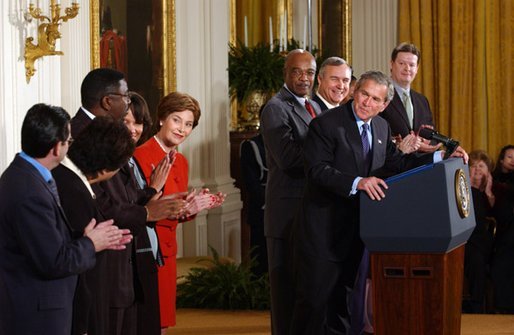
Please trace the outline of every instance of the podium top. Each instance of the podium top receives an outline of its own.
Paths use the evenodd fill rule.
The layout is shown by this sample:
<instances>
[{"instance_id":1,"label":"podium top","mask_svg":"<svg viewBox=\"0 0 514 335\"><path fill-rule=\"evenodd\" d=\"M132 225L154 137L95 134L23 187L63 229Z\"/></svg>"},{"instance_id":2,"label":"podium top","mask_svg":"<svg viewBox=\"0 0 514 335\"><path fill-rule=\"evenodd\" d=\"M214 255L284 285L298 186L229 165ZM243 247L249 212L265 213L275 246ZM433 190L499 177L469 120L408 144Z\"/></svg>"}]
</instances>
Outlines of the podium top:
<instances>
[{"instance_id":1,"label":"podium top","mask_svg":"<svg viewBox=\"0 0 514 335\"><path fill-rule=\"evenodd\" d=\"M389 187L385 192L386 197L379 201L372 201L364 191L360 193L360 227L361 237L370 252L423 253L444 253L466 242L475 227L475 220L473 204L471 200L471 190L469 182L469 167L463 163L461 158L445 160L434 164L424 165L392 177L385 180ZM462 215L462 208L465 204L466 215Z\"/></svg>"}]
</instances>

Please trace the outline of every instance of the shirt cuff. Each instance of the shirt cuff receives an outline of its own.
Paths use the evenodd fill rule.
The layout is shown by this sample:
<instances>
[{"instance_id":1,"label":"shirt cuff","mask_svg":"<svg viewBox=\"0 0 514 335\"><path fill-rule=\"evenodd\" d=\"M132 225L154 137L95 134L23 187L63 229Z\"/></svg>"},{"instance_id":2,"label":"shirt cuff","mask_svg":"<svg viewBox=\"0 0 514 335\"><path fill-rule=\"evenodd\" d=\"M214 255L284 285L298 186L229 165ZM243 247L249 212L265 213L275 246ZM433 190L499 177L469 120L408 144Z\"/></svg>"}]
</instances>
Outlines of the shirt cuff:
<instances>
[{"instance_id":1,"label":"shirt cuff","mask_svg":"<svg viewBox=\"0 0 514 335\"><path fill-rule=\"evenodd\" d=\"M358 184L361 179L364 179L361 177L356 177L352 184L352 188L350 194L350 195L354 195L358 192L357 187Z\"/></svg>"},{"instance_id":2,"label":"shirt cuff","mask_svg":"<svg viewBox=\"0 0 514 335\"><path fill-rule=\"evenodd\" d=\"M433 163L437 163L443 160L443 151L435 151L433 155Z\"/></svg>"}]
</instances>

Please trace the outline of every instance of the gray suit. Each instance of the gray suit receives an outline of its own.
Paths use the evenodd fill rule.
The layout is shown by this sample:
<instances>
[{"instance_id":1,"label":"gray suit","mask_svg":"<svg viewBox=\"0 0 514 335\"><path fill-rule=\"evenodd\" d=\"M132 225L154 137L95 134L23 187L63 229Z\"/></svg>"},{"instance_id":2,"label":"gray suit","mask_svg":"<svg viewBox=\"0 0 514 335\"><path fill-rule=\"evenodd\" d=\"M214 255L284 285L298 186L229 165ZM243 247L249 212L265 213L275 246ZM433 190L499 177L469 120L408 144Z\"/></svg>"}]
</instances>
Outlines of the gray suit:
<instances>
[{"instance_id":1,"label":"gray suit","mask_svg":"<svg viewBox=\"0 0 514 335\"><path fill-rule=\"evenodd\" d=\"M294 302L291 263L290 246L289 242L292 224L294 218L302 197L305 180L303 165L303 143L308 130L308 126L312 118L292 93L283 87L267 104L261 113L261 131L266 149L266 157L268 165L268 176L265 200L264 227L268 245L269 272L272 302L272 328L273 334L288 334L292 313L292 306ZM311 101L316 113L321 114L320 109L317 103Z\"/></svg>"}]
</instances>

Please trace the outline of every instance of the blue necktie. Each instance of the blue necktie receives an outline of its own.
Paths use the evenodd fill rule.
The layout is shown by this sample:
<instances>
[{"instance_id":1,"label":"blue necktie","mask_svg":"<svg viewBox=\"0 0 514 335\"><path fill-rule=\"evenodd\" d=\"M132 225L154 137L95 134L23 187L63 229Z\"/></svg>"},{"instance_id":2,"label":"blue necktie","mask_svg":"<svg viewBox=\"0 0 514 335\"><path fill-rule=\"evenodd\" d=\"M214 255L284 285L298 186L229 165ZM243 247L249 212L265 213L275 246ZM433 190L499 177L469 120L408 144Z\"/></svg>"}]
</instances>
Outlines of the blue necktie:
<instances>
[{"instance_id":1,"label":"blue necktie","mask_svg":"<svg viewBox=\"0 0 514 335\"><path fill-rule=\"evenodd\" d=\"M368 138L368 133L369 125L365 122L362 126L361 138L363 151L363 160L365 165L366 173L366 177L368 173L371 161L370 148L370 142Z\"/></svg>"},{"instance_id":2,"label":"blue necktie","mask_svg":"<svg viewBox=\"0 0 514 335\"><path fill-rule=\"evenodd\" d=\"M352 297L350 305L351 317L351 334L361 334L364 328L365 322L365 312L366 283L367 279L370 275L369 253L366 247L364 247L363 253L355 281L352 293ZM362 126L361 138L363 151L363 159L365 163L366 172L366 176L368 175L369 171L371 157L370 152L370 143L368 139L368 133L369 125L365 123Z\"/></svg>"},{"instance_id":3,"label":"blue necktie","mask_svg":"<svg viewBox=\"0 0 514 335\"><path fill-rule=\"evenodd\" d=\"M50 179L48 182L49 187L51 191L51 192L59 205L60 205L60 200L57 187L54 179Z\"/></svg>"}]
</instances>

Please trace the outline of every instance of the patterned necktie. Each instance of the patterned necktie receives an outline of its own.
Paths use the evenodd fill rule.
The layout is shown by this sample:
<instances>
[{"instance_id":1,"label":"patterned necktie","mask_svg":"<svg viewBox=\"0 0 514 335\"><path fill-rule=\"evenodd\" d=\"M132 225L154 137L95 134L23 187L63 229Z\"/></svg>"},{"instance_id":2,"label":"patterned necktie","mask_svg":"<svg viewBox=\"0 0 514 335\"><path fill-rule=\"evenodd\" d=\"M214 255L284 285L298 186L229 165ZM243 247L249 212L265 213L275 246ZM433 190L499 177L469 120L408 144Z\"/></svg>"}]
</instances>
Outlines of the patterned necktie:
<instances>
[{"instance_id":1,"label":"patterned necktie","mask_svg":"<svg viewBox=\"0 0 514 335\"><path fill-rule=\"evenodd\" d=\"M51 192L59 205L60 205L60 200L59 196L58 191L55 180L54 179L50 179L48 182L49 187L51 191Z\"/></svg>"},{"instance_id":2,"label":"patterned necktie","mask_svg":"<svg viewBox=\"0 0 514 335\"><path fill-rule=\"evenodd\" d=\"M410 129L413 129L413 107L412 102L409 95L407 92L403 92L403 100L402 98L403 103L409 122Z\"/></svg>"},{"instance_id":3,"label":"patterned necktie","mask_svg":"<svg viewBox=\"0 0 514 335\"><path fill-rule=\"evenodd\" d=\"M363 151L363 159L365 163L366 170L366 174L367 174L370 164L371 160L370 149L370 144L368 136L368 132L369 126L366 122L362 126L361 138Z\"/></svg>"},{"instance_id":4,"label":"patterned necktie","mask_svg":"<svg viewBox=\"0 0 514 335\"><path fill-rule=\"evenodd\" d=\"M308 111L312 118L315 118L316 116L316 114L313 107L308 100L309 99L305 99L305 107L307 111Z\"/></svg>"}]
</instances>

